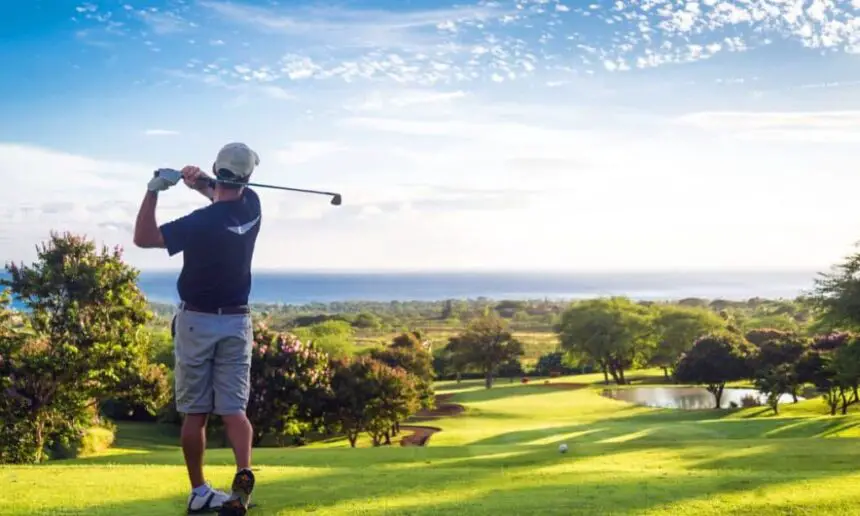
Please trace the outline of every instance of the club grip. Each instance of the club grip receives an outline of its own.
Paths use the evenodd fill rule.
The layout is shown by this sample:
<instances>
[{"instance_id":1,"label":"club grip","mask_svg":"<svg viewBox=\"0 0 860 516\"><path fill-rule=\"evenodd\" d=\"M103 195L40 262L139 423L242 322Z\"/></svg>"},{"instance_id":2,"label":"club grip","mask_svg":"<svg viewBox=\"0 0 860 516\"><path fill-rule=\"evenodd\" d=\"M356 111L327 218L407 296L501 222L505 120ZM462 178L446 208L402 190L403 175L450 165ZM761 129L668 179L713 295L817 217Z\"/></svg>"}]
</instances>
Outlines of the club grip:
<instances>
[{"instance_id":1,"label":"club grip","mask_svg":"<svg viewBox=\"0 0 860 516\"><path fill-rule=\"evenodd\" d=\"M195 188L200 189L208 187L209 188L214 189L216 185L216 181L214 179L203 177L196 179Z\"/></svg>"}]
</instances>

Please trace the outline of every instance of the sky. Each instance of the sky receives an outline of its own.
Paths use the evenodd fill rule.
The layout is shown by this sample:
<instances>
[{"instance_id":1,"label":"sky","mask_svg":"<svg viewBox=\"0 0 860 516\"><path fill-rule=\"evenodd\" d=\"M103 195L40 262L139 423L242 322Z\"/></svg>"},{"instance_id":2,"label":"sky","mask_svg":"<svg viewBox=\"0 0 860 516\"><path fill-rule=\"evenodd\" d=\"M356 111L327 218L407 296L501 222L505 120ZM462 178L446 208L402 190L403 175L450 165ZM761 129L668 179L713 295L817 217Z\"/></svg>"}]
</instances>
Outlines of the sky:
<instances>
[{"instance_id":1,"label":"sky","mask_svg":"<svg viewBox=\"0 0 860 516\"><path fill-rule=\"evenodd\" d=\"M325 197L258 188L264 215L253 265L262 270L536 270L825 269L852 252L860 236L860 175L855 167L860 130L860 0L641 0L475 0L255 1L198 0L104 1L31 0L6 5L0 23L0 175L0 259L30 263L51 231L69 231L124 250L124 260L141 270L179 269L183 257L134 247L131 228L153 169L196 165L208 170L220 146L238 140L257 150L261 160L253 179L262 183L341 192L344 204L332 207ZM181 184L161 194L156 219L163 224L209 202Z\"/></svg>"}]
</instances>

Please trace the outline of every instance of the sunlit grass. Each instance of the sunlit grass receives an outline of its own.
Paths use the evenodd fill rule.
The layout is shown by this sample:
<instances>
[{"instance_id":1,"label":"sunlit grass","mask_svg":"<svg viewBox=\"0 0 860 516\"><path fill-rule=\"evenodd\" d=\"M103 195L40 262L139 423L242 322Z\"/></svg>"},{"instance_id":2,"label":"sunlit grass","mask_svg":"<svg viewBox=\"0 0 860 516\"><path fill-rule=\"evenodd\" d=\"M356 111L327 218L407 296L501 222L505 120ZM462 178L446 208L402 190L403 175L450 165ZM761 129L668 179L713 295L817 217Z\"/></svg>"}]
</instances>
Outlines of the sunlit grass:
<instances>
[{"instance_id":1,"label":"sunlit grass","mask_svg":"<svg viewBox=\"0 0 860 516\"><path fill-rule=\"evenodd\" d=\"M584 386L578 389L543 385L544 378L527 385L502 381L488 392L481 381L441 382L436 388L467 408L465 414L425 423L442 429L425 449L399 446L372 448L364 436L357 450L341 439L297 449L256 449L254 457L259 482L255 499L260 505L252 515L494 515L502 514L577 515L617 514L644 515L707 515L860 514L860 438L860 414L830 417L820 398L782 406L776 417L765 406L729 411L685 411L639 407L601 396L603 374L551 379L550 383L573 382ZM182 514L188 487L175 433L157 430L150 424L123 424L114 449L94 457L37 466L0 468L0 476L13 502L0 505L1 515L59 514L120 515ZM216 486L226 488L232 473L232 452L227 449L211 449L207 455L207 474ZM662 371L652 370L628 375L642 384L659 383ZM558 443L568 443L569 453L558 453Z\"/></svg>"}]
</instances>

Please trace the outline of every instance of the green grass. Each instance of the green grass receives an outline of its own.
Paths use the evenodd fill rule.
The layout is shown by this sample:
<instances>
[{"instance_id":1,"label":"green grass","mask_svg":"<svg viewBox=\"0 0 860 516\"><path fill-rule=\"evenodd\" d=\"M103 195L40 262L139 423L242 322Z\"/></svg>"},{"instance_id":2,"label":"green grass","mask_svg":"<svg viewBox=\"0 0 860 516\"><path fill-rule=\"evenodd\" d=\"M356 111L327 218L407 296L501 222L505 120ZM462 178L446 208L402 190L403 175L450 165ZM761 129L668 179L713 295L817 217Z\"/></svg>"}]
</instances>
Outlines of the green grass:
<instances>
[{"instance_id":1,"label":"green grass","mask_svg":"<svg viewBox=\"0 0 860 516\"><path fill-rule=\"evenodd\" d=\"M256 449L258 515L496 515L500 514L575 515L839 515L860 514L860 414L829 417L820 398L783 406L779 417L760 407L729 411L677 411L637 407L600 396L602 374L551 380L589 384L577 391L542 385L543 379L527 386L503 381L487 392L479 381L439 383L437 390L453 394L453 401L466 405L464 415L427 423L442 428L426 448L349 448L342 439L298 449ZM172 434L156 432L149 424L123 425L112 450L95 456L38 466L0 468L11 501L0 505L1 515L160 515L183 514L187 485L181 453ZM214 449L207 452L207 475L217 486L226 487L232 474L230 450ZM630 375L643 383L659 381L659 371ZM556 448L561 441L569 444L570 452L561 455Z\"/></svg>"}]
</instances>

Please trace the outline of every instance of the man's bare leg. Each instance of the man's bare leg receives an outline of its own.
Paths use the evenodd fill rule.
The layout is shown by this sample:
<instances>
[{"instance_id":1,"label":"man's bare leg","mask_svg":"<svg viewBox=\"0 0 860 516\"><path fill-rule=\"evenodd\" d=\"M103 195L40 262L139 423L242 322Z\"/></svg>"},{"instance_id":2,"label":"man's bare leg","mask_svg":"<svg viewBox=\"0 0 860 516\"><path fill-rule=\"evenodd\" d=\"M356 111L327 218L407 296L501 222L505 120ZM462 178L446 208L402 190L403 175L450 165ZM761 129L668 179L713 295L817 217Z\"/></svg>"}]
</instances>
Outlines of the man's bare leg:
<instances>
[{"instance_id":1,"label":"man's bare leg","mask_svg":"<svg viewBox=\"0 0 860 516\"><path fill-rule=\"evenodd\" d=\"M232 482L230 499L222 505L219 516L244 516L249 508L251 494L254 489L255 479L250 467L251 461L251 453L253 441L253 427L243 411L232 415L222 416L233 449L236 462L237 470Z\"/></svg>"},{"instance_id":2,"label":"man's bare leg","mask_svg":"<svg viewBox=\"0 0 860 516\"><path fill-rule=\"evenodd\" d=\"M251 465L251 456L253 440L253 428L245 413L221 416L226 428L227 434L232 446L237 467L237 471L244 469L250 469Z\"/></svg>"},{"instance_id":3,"label":"man's bare leg","mask_svg":"<svg viewBox=\"0 0 860 516\"><path fill-rule=\"evenodd\" d=\"M205 483L205 478L203 472L204 455L206 447L206 426L208 414L187 414L184 419L181 432L181 444L190 481L192 488L197 488L201 486Z\"/></svg>"}]
</instances>

